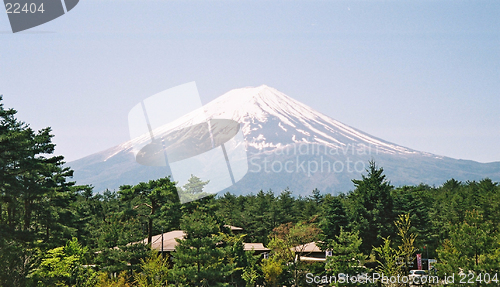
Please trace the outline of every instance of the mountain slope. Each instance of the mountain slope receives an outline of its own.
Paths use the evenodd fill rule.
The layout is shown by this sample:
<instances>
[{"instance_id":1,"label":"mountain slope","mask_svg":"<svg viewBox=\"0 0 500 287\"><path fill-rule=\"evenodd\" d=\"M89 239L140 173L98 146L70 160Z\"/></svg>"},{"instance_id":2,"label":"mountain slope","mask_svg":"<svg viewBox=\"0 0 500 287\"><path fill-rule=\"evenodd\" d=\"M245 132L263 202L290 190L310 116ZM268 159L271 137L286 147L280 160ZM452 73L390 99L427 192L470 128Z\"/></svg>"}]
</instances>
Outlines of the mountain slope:
<instances>
[{"instance_id":1,"label":"mountain slope","mask_svg":"<svg viewBox=\"0 0 500 287\"><path fill-rule=\"evenodd\" d=\"M280 191L288 187L296 194L308 194L314 187L326 192L345 192L353 188L351 179L360 177L369 160L373 159L384 168L390 180L396 185L425 183L438 185L451 178L462 180L477 180L488 177L496 181L500 180L500 162L484 164L471 161L456 160L406 148L369 135L326 116L272 88L264 86L231 90L201 108L206 119L231 119L240 123L247 147L248 163L249 171L242 180L226 190L234 193L241 194L270 189ZM106 188L115 189L122 184L135 184L139 182L166 176L169 171L164 167L146 167L135 163L133 150L134 142L129 141L105 151L91 155L68 164L75 170L74 179L80 184L93 184L99 193ZM199 109L155 130L154 134L163 134L201 122ZM142 137L133 141L149 141L148 137Z\"/></svg>"}]
</instances>

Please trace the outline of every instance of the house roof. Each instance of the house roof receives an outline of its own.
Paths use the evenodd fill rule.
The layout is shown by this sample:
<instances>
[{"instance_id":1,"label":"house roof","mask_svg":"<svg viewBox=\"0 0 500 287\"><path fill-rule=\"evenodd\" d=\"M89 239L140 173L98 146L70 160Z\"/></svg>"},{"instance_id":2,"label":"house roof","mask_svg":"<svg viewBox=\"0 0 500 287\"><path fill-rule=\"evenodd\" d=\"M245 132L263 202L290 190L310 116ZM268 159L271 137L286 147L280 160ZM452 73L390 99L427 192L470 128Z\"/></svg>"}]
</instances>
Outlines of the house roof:
<instances>
[{"instance_id":1,"label":"house roof","mask_svg":"<svg viewBox=\"0 0 500 287\"><path fill-rule=\"evenodd\" d=\"M178 243L177 243L176 239L183 239L186 235L185 231L179 230L175 230L163 234L163 251L170 252L174 251ZM243 243L245 251L252 251L250 250L259 251L269 251L269 249L264 247L263 243ZM152 236L152 248L158 251L162 251L162 234ZM141 241L134 243L140 243L147 244L147 237ZM239 228L238 226L233 228Z\"/></svg>"},{"instance_id":2,"label":"house roof","mask_svg":"<svg viewBox=\"0 0 500 287\"><path fill-rule=\"evenodd\" d=\"M177 244L176 238L177 239L183 239L186 235L185 231L179 230L175 230L163 234L163 251L174 251ZM162 251L162 234L160 234L152 237L151 246L152 244L152 249L154 249L158 251ZM146 238L142 241L145 245L147 242L147 238Z\"/></svg>"},{"instance_id":3,"label":"house roof","mask_svg":"<svg viewBox=\"0 0 500 287\"><path fill-rule=\"evenodd\" d=\"M315 252L321 253L325 253L317 246L316 242L311 242L305 244L296 246L291 248L293 251L303 253L317 253Z\"/></svg>"},{"instance_id":4,"label":"house roof","mask_svg":"<svg viewBox=\"0 0 500 287\"><path fill-rule=\"evenodd\" d=\"M245 252L246 251L252 251L250 250L259 251L269 251L271 250L265 247L264 247L263 243L243 243Z\"/></svg>"}]
</instances>

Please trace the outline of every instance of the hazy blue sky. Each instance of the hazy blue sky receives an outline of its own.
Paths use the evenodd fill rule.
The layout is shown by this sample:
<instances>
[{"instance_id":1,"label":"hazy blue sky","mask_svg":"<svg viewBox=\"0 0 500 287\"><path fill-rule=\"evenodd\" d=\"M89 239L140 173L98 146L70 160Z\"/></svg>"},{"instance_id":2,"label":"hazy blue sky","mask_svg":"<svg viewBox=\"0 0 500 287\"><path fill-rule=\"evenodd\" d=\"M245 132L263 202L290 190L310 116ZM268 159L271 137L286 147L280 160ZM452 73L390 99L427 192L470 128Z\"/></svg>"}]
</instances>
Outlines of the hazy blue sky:
<instances>
[{"instance_id":1,"label":"hazy blue sky","mask_svg":"<svg viewBox=\"0 0 500 287\"><path fill-rule=\"evenodd\" d=\"M0 94L4 95L4 104L19 111L18 117L38 129L49 125L53 128L58 152L70 161L111 147L129 139L127 117L129 110L142 99L168 88L195 80L204 104L232 88L267 84L337 120L383 139L415 149L451 157L487 162L500 160L500 1L176 1L133 0L129 1L81 0L79 5L62 17L24 33L11 34L7 14L0 13Z\"/></svg>"}]
</instances>

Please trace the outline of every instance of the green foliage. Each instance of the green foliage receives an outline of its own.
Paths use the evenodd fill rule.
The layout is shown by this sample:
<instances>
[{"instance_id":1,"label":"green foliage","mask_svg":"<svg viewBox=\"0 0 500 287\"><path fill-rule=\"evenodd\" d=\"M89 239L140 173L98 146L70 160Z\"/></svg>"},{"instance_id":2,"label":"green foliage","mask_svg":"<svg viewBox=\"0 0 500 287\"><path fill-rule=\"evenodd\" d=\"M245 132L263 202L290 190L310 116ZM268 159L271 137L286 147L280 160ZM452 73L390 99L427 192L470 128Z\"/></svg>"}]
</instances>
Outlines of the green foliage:
<instances>
[{"instance_id":1,"label":"green foliage","mask_svg":"<svg viewBox=\"0 0 500 287\"><path fill-rule=\"evenodd\" d=\"M36 131L15 118L16 110L4 108L0 102L0 286L133 286L164 286L168 275L169 282L181 286L260 286L266 281L268 285L301 285L300 274L307 271L324 272L323 266L316 264L302 264L292 247L313 241L323 240L322 248L334 252L325 265L328 274L344 273L355 274L364 270L360 266L373 249L378 260L378 270L386 274L401 274L401 265L397 264L399 257L404 256L406 262L414 259L414 249L427 246L430 258L438 256L439 272L500 272L500 187L489 179L479 181L461 182L451 179L438 188L423 185L393 188L379 167L372 161L361 180L353 180L356 189L346 195L330 196L313 189L311 196L294 198L288 188L276 196L272 191L242 196L227 194L219 198L212 195L181 205L173 182L168 177L133 186L123 185L118 192L100 191L95 195L92 186L76 186L65 180L73 174L64 164L62 156L52 156L55 148L50 127ZM150 253L150 246L140 243L146 237L150 242L153 234L182 228L187 234L172 255L173 266L168 270L166 260ZM207 183L193 176L180 190L187 201L204 196L203 188ZM247 242L262 242L272 249L271 258L263 260L243 250L243 239ZM223 223L243 227L247 235L232 235ZM392 248L390 238L396 238L398 248ZM411 214L396 219L395 214ZM135 274L134 281L128 274ZM396 228L392 223L397 220Z\"/></svg>"},{"instance_id":2,"label":"green foliage","mask_svg":"<svg viewBox=\"0 0 500 287\"><path fill-rule=\"evenodd\" d=\"M418 186L405 186L397 188L393 191L392 195L394 199L394 208L395 214L410 214L411 226L411 232L422 235L415 238L415 248L421 248L426 247L427 252L423 255L426 256L428 252L430 257L435 259L435 249L437 248L439 239L437 233L432 229L437 228L431 220L431 214L434 212L433 205L435 201L433 197L437 189L422 184ZM395 237L398 241L397 243L400 244L399 238ZM429 253L429 249L432 251Z\"/></svg>"},{"instance_id":3,"label":"green foliage","mask_svg":"<svg viewBox=\"0 0 500 287\"><path fill-rule=\"evenodd\" d=\"M64 246L52 249L47 251L42 260L38 268L30 275L37 284L37 286L71 286L75 285L82 286L89 286L96 277L96 273L90 267L85 266L88 249L80 245L75 237Z\"/></svg>"},{"instance_id":4,"label":"green foliage","mask_svg":"<svg viewBox=\"0 0 500 287\"><path fill-rule=\"evenodd\" d=\"M125 245L112 248L107 248L100 251L95 261L99 264L100 270L109 273L120 273L124 271L138 270L140 266L140 260L144 258L148 255L150 251L150 247L142 243L137 243L135 244Z\"/></svg>"},{"instance_id":5,"label":"green foliage","mask_svg":"<svg viewBox=\"0 0 500 287\"><path fill-rule=\"evenodd\" d=\"M362 180L352 180L355 186L355 190L347 196L347 206L350 225L350 229L358 231L363 241L361 249L365 254L370 254L372 246L381 246L383 239L393 233L393 226L392 224L394 220L393 203L391 192L393 188L383 174L383 168L378 168L374 161L370 161L366 176L362 174Z\"/></svg>"},{"instance_id":6,"label":"green foliage","mask_svg":"<svg viewBox=\"0 0 500 287\"><path fill-rule=\"evenodd\" d=\"M477 273L492 273L500 271L499 261L497 255L500 247L498 239L498 233L495 231L491 222L485 221L483 216L478 211L474 210L466 213L463 222L452 226L449 239L446 239L443 244L438 250L440 262L437 266L441 273L452 273L462 269L466 273L470 271Z\"/></svg>"},{"instance_id":7,"label":"green foliage","mask_svg":"<svg viewBox=\"0 0 500 287\"><path fill-rule=\"evenodd\" d=\"M274 256L267 259L263 259L261 268L266 282L271 286L277 286L279 276L282 274L283 270L283 266L284 262L280 259Z\"/></svg>"},{"instance_id":8,"label":"green foliage","mask_svg":"<svg viewBox=\"0 0 500 287\"><path fill-rule=\"evenodd\" d=\"M218 198L217 203L218 203L217 214L220 218L223 218L226 223L230 225L237 226L243 226L243 214L242 216L243 209L246 205L247 198L242 196L236 196L228 192L222 196Z\"/></svg>"},{"instance_id":9,"label":"green foliage","mask_svg":"<svg viewBox=\"0 0 500 287\"><path fill-rule=\"evenodd\" d=\"M321 231L314 224L301 222L296 224L290 223L280 225L280 226L274 229L270 237L269 247L273 250L273 254L283 260L289 261L295 259L295 251L293 247L306 244L317 240ZM298 252L302 252L304 250L295 250Z\"/></svg>"},{"instance_id":10,"label":"green foliage","mask_svg":"<svg viewBox=\"0 0 500 287\"><path fill-rule=\"evenodd\" d=\"M410 213L406 214L402 214L398 216L398 220L394 222L398 231L397 235L398 234L400 238L402 243L398 247L402 256L405 258L404 265L406 269L406 275L409 271L409 264L412 257L413 259L413 255L417 249L415 246L415 240L418 236L414 233L410 231L411 227Z\"/></svg>"},{"instance_id":11,"label":"green foliage","mask_svg":"<svg viewBox=\"0 0 500 287\"><path fill-rule=\"evenodd\" d=\"M147 183L142 182L134 186L126 185L121 186L119 191L120 197L123 201L127 201L133 204L132 210L128 211L132 213L139 208L148 210L145 212L136 211L140 214L147 217L148 221L148 244L151 243L151 239L153 235L153 222L158 216L162 208L170 209L170 208L174 209L178 200L176 187L174 182L170 181L169 177L156 180L151 180Z\"/></svg>"},{"instance_id":12,"label":"green foliage","mask_svg":"<svg viewBox=\"0 0 500 287\"><path fill-rule=\"evenodd\" d=\"M361 267L365 259L365 255L359 250L362 244L362 240L357 231L353 232L344 231L342 227L339 234L334 240L327 240L326 249L332 252L332 256L327 257L326 268L329 274L336 275L342 273L351 275L364 273L364 268ZM350 285L346 283L345 285Z\"/></svg>"},{"instance_id":13,"label":"green foliage","mask_svg":"<svg viewBox=\"0 0 500 287\"><path fill-rule=\"evenodd\" d=\"M206 196L211 195L210 194L203 192L203 187L209 183L209 181L203 181L199 178L193 175L191 175L191 176L188 180L188 181L182 188L178 187L177 189L181 202L190 202Z\"/></svg>"},{"instance_id":14,"label":"green foliage","mask_svg":"<svg viewBox=\"0 0 500 287\"><path fill-rule=\"evenodd\" d=\"M373 249L376 255L379 259L377 261L379 265L376 270L379 274L383 274L388 277L393 276L397 276L398 274L402 274L402 269L403 265L399 264L398 260L403 254L401 249L395 249L391 247L391 241L389 237L384 238L384 244L378 247L374 247Z\"/></svg>"},{"instance_id":15,"label":"green foliage","mask_svg":"<svg viewBox=\"0 0 500 287\"><path fill-rule=\"evenodd\" d=\"M324 197L323 201L323 205L319 227L321 228L325 239L333 239L340 234L341 228L346 228L348 224L347 216L344 205L342 201L346 198L342 196L333 196L328 194Z\"/></svg>"},{"instance_id":16,"label":"green foliage","mask_svg":"<svg viewBox=\"0 0 500 287\"><path fill-rule=\"evenodd\" d=\"M215 216L197 209L191 214L185 214L181 221L181 228L185 231L186 235L183 240L177 239L178 244L173 255L174 266L171 273L171 280L178 284L193 286L220 286L227 285L226 280L234 271L236 263L228 261L232 247L224 242L224 237L221 233L229 232Z\"/></svg>"},{"instance_id":17,"label":"green foliage","mask_svg":"<svg viewBox=\"0 0 500 287\"><path fill-rule=\"evenodd\" d=\"M112 274L124 271L134 270L139 269L140 259L145 258L151 249L142 243L138 244L128 244L134 242L139 242L147 236L144 231L147 224L142 217L137 214L131 207L131 202L123 201L114 193L107 191L102 195L97 195L90 197L79 196L80 209L79 212L89 214L86 220L88 223L81 227L89 246L93 247L97 254L95 258L94 263L98 265L100 270Z\"/></svg>"},{"instance_id":18,"label":"green foliage","mask_svg":"<svg viewBox=\"0 0 500 287\"><path fill-rule=\"evenodd\" d=\"M229 282L231 286L237 286L244 285L245 281L243 278L243 273L246 267L250 266L249 260L251 261L254 259L251 254L251 252L245 252L243 243L246 235L245 234L235 235L231 233L222 233L222 232L218 234L222 237L222 241L226 246L226 252L225 260L233 269L230 275L230 282ZM224 231L227 228L223 228Z\"/></svg>"},{"instance_id":19,"label":"green foliage","mask_svg":"<svg viewBox=\"0 0 500 287\"><path fill-rule=\"evenodd\" d=\"M244 266L243 271L241 276L243 280L244 280L246 284L244 285L247 287L252 287L257 285L258 284L262 283L263 276L262 269L258 262L261 257L261 255L253 255L253 251L246 251L245 256L246 254L246 260L247 264Z\"/></svg>"},{"instance_id":20,"label":"green foliage","mask_svg":"<svg viewBox=\"0 0 500 287\"><path fill-rule=\"evenodd\" d=\"M290 222L287 224L283 224L273 230L268 246L272 251L271 255L275 260L279 260L281 262L290 262L287 267L282 271L289 271L293 272L288 277L293 277L293 281L297 285L303 274L303 265L300 259L300 254L303 254L305 250L306 244L316 241L319 237L321 230L311 223L300 222L296 224Z\"/></svg>"},{"instance_id":21,"label":"green foliage","mask_svg":"<svg viewBox=\"0 0 500 287\"><path fill-rule=\"evenodd\" d=\"M145 259L141 259L141 270L134 275L135 281L138 287L158 287L167 286L168 264L168 260L162 257L162 255L156 251L152 251L149 256L149 257Z\"/></svg>"},{"instance_id":22,"label":"green foliage","mask_svg":"<svg viewBox=\"0 0 500 287\"><path fill-rule=\"evenodd\" d=\"M4 287L17 286L28 286L28 281L26 277L30 271L30 267L38 263L37 252L39 250L26 248L17 242L12 240L7 240L0 237L0 286Z\"/></svg>"},{"instance_id":23,"label":"green foliage","mask_svg":"<svg viewBox=\"0 0 500 287\"><path fill-rule=\"evenodd\" d=\"M98 280L95 286L98 287L132 287L132 285L129 281L129 277L128 277L126 272L124 271L120 273L118 277L114 278L113 278L105 272L101 272L99 275Z\"/></svg>"},{"instance_id":24,"label":"green foliage","mask_svg":"<svg viewBox=\"0 0 500 287\"><path fill-rule=\"evenodd\" d=\"M2 98L0 97L0 256L10 261L0 263L2 270L0 274L0 286L22 286L27 284L26 277L29 273L30 265L34 260L32 250L39 248L51 248L61 245L74 234L75 230L72 226L72 216L70 203L74 196L70 189L71 183L66 182L66 178L73 175L69 168L63 166L63 156L50 156L54 151L55 146L51 141L53 136L49 127L34 132L27 124L16 119L16 111L12 109L5 109L1 103Z\"/></svg>"},{"instance_id":25,"label":"green foliage","mask_svg":"<svg viewBox=\"0 0 500 287\"><path fill-rule=\"evenodd\" d=\"M285 222L281 222L277 220L281 216L277 213L280 211L276 208L277 200L272 192L263 193L265 192L260 191L255 195L247 195L246 206L242 215L243 219L242 220L243 226L248 232L248 237L251 242L260 242L267 243L269 233L276 227Z\"/></svg>"}]
</instances>

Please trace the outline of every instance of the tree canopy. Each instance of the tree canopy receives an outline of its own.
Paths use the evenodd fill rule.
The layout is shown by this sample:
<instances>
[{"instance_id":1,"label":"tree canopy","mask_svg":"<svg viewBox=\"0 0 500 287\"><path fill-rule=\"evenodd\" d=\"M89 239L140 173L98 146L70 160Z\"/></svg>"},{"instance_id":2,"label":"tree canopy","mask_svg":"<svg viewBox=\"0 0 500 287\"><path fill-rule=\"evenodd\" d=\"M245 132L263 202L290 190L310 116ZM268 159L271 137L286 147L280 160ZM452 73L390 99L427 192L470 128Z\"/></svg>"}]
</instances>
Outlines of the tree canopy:
<instances>
[{"instance_id":1,"label":"tree canopy","mask_svg":"<svg viewBox=\"0 0 500 287\"><path fill-rule=\"evenodd\" d=\"M166 286L247 286L264 285L287 286L304 284L305 273L327 274L376 270L390 274L404 274L415 262L416 254L437 260L437 274L464 271L473 274L500 273L500 185L489 179L461 182L451 178L438 187L423 185L393 187L382 169L372 160L361 179L353 179L354 189L338 195L324 194L315 188L306 196L295 197L292 190L272 191L257 190L249 195L226 194L199 196L207 183L193 176L186 185L179 187L168 177L131 185L123 185L116 191L95 192L91 185L79 186L71 182L72 170L66 165L62 156L55 156L50 127L35 131L27 124L17 119L15 110L4 108L0 99L0 286ZM176 250L168 255L151 252L152 236L174 230L184 230L186 237L178 240ZM313 241L324 251L332 251L326 262L301 262L302 254L296 247ZM244 251L244 243L261 243L271 251L262 252ZM186 196L189 202L181 204L178 197L179 190ZM242 233L234 234L228 225L242 227Z\"/></svg>"}]
</instances>

